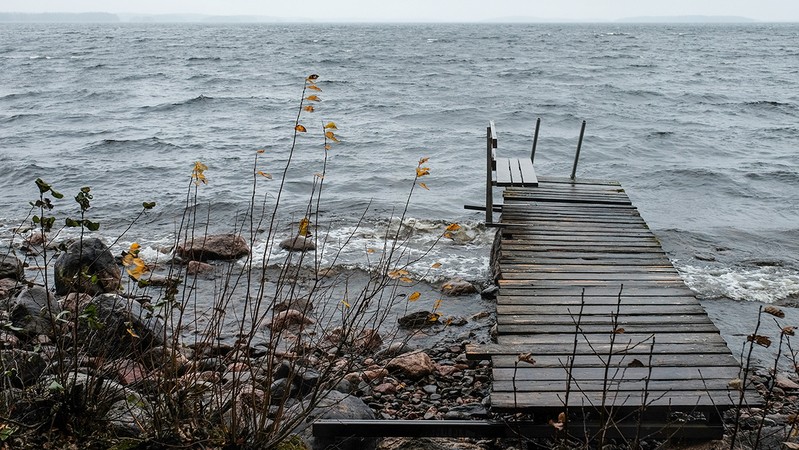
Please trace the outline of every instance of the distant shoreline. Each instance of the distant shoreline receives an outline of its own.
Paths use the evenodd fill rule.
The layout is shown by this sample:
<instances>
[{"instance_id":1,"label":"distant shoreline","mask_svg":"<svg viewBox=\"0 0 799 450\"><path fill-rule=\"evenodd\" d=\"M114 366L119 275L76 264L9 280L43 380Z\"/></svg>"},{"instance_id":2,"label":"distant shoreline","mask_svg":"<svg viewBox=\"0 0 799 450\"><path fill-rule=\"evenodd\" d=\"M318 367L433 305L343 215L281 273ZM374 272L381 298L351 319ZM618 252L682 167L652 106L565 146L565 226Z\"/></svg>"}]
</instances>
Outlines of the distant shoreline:
<instances>
[{"instance_id":1,"label":"distant shoreline","mask_svg":"<svg viewBox=\"0 0 799 450\"><path fill-rule=\"evenodd\" d=\"M604 24L757 24L778 23L782 24L797 23L792 21L776 22L760 21L746 17L732 16L651 16L630 17L613 20L584 20L552 19L533 17L501 17L478 21L452 22L430 21L387 21L356 19L343 19L331 21L319 21L301 17L291 18L251 15L231 15L171 14L121 14L102 12L70 13L48 12L42 13L0 12L0 23L156 23L190 23L213 24L259 23L292 24L312 23L317 24L329 23L348 24L409 24L413 23L424 24L589 24L593 23Z\"/></svg>"}]
</instances>

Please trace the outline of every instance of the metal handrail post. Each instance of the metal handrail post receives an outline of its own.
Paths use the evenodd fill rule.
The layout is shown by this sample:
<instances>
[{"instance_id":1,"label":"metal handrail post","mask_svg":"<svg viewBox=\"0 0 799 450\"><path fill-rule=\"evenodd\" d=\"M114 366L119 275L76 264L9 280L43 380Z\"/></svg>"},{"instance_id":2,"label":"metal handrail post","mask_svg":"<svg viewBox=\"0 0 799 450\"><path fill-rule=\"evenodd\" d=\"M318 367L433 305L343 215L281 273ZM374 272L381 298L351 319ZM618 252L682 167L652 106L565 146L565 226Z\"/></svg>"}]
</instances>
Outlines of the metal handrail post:
<instances>
[{"instance_id":1,"label":"metal handrail post","mask_svg":"<svg viewBox=\"0 0 799 450\"><path fill-rule=\"evenodd\" d=\"M582 123L581 130L577 147L573 167L570 178L573 182L575 179L576 172L579 159L586 125L585 119Z\"/></svg>"},{"instance_id":2,"label":"metal handrail post","mask_svg":"<svg viewBox=\"0 0 799 450\"><path fill-rule=\"evenodd\" d=\"M541 120L540 116L538 119L537 117L536 123L533 142L532 146L531 157L530 156L531 162L534 162L534 158L536 153L537 143L538 139Z\"/></svg>"},{"instance_id":3,"label":"metal handrail post","mask_svg":"<svg viewBox=\"0 0 799 450\"><path fill-rule=\"evenodd\" d=\"M486 171L487 176L486 179L486 224L491 224L493 220L493 199L492 182L493 184L492 175L492 143L491 128L490 125L487 129L486 139L487 141L487 152L486 156L487 160Z\"/></svg>"}]
</instances>

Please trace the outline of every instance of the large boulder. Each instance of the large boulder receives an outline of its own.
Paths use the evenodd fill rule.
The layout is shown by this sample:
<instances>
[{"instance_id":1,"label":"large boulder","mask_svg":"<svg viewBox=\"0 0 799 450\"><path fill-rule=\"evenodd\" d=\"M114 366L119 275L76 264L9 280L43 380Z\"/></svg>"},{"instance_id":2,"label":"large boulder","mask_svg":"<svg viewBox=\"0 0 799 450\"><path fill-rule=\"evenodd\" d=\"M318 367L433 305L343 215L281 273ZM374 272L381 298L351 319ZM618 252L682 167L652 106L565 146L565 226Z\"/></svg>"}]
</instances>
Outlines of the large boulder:
<instances>
[{"instance_id":1,"label":"large boulder","mask_svg":"<svg viewBox=\"0 0 799 450\"><path fill-rule=\"evenodd\" d=\"M13 255L5 254L0 254L0 279L7 278L22 280L24 277L24 270L23 263Z\"/></svg>"},{"instance_id":2,"label":"large boulder","mask_svg":"<svg viewBox=\"0 0 799 450\"><path fill-rule=\"evenodd\" d=\"M90 238L74 242L59 256L54 265L54 275L57 295L64 295L74 292L82 292L94 295L112 292L116 292L120 287L121 272L113 256L108 248L100 239Z\"/></svg>"},{"instance_id":3,"label":"large boulder","mask_svg":"<svg viewBox=\"0 0 799 450\"><path fill-rule=\"evenodd\" d=\"M218 260L235 260L247 255L251 252L247 243L240 235L230 234L222 234L220 235L212 235L196 238L182 246L178 247L177 252L180 257L189 260L197 261Z\"/></svg>"},{"instance_id":4,"label":"large boulder","mask_svg":"<svg viewBox=\"0 0 799 450\"><path fill-rule=\"evenodd\" d=\"M289 414L303 414L299 411L305 411L307 418L295 430L313 450L333 449L344 450L366 450L376 448L376 440L371 438L336 438L314 437L311 432L312 428L310 424L317 419L334 419L344 420L348 419L363 420L372 420L376 418L370 407L359 398L336 391L328 391L313 408L309 407L308 398L302 401L300 405L289 410Z\"/></svg>"},{"instance_id":5,"label":"large boulder","mask_svg":"<svg viewBox=\"0 0 799 450\"><path fill-rule=\"evenodd\" d=\"M20 335L30 337L38 335L52 335L54 331L53 328L57 323L55 319L60 313L62 309L60 305L55 299L45 288L38 286L34 286L22 290L10 303L9 307L12 323L21 330L15 331Z\"/></svg>"},{"instance_id":6,"label":"large boulder","mask_svg":"<svg viewBox=\"0 0 799 450\"><path fill-rule=\"evenodd\" d=\"M164 324L149 311L143 308L138 302L124 298L116 294L103 294L95 297L83 308L78 324L78 336L87 351L91 354L107 356L117 356L140 355L152 348L164 344Z\"/></svg>"},{"instance_id":7,"label":"large boulder","mask_svg":"<svg viewBox=\"0 0 799 450\"><path fill-rule=\"evenodd\" d=\"M422 351L416 351L403 354L389 361L386 367L390 372L398 372L411 379L419 379L432 373L435 368L433 361L427 354Z\"/></svg>"}]
</instances>

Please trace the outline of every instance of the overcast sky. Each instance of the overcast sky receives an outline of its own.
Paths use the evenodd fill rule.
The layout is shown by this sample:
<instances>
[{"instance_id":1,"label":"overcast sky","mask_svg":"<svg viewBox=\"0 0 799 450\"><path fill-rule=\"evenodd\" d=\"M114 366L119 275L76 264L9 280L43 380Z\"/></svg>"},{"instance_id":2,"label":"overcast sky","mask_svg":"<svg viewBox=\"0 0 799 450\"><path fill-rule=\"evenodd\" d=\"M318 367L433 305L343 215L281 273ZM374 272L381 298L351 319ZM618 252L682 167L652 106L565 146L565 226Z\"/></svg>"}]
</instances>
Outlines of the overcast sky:
<instances>
[{"instance_id":1,"label":"overcast sky","mask_svg":"<svg viewBox=\"0 0 799 450\"><path fill-rule=\"evenodd\" d=\"M799 0L545 0L301 0L297 1L281 0L138 0L134 1L112 0L1 0L0 11L11 12L94 12L162 14L179 13L222 15L259 15L289 18L306 18L317 20L431 21L477 21L495 18L516 17L530 17L546 19L590 20L612 20L625 17L642 16L708 15L741 16L763 21L799 21Z\"/></svg>"}]
</instances>

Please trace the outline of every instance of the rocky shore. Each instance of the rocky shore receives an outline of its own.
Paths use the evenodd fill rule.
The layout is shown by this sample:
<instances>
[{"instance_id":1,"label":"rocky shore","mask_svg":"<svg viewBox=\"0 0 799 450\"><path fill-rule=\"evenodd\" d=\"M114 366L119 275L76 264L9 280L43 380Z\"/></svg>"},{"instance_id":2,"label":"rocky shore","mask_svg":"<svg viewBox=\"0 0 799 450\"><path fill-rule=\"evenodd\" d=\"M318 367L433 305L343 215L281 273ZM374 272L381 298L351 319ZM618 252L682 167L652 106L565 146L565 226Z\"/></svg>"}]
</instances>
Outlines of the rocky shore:
<instances>
[{"instance_id":1,"label":"rocky shore","mask_svg":"<svg viewBox=\"0 0 799 450\"><path fill-rule=\"evenodd\" d=\"M331 442L312 438L308 418L360 418L432 420L471 419L519 420L525 417L497 416L490 411L491 362L466 359L466 344L489 342L492 317L489 301L481 300L478 287L457 278L435 286L419 284L392 294L409 300L378 324L324 322L327 315L308 297L297 295L278 303L258 332L242 336L241 329L206 331L192 317L165 314L155 302L180 289L172 280L204 280L211 285L223 276L216 262L233 260L248 251L236 236L222 236L178 249L181 266L177 276L169 272L147 278L143 285L160 291L156 296L124 294L120 284L124 268L137 267L124 255L112 255L102 242L89 240L63 247L53 265L54 278L49 292L39 280L26 278L26 262L8 252L0 256L0 359L4 376L0 400L0 441L14 448L46 448L72 442L82 448L101 448L127 441L133 449L204 442L205 448L221 447L236 435L241 442L263 442L265 430L279 442L322 448ZM794 364L785 364L782 352L776 375L766 354L753 361L750 380L767 401L765 409L746 409L725 415L727 434L724 441L705 443L703 448L729 448L733 436L742 448L776 448L796 441L799 407L799 387ZM369 440L349 441L344 448L435 449L548 448L556 443L548 441L447 440L390 438L379 442ZM322 276L297 275L290 281L299 286L334 275L329 271ZM644 448L678 448L675 443L652 439L642 444ZM331 298L339 298L336 281L330 280ZM437 296L448 300L449 308L431 300ZM623 441L606 448L627 448ZM489 288L482 295L490 298L496 290Z\"/></svg>"}]
</instances>

